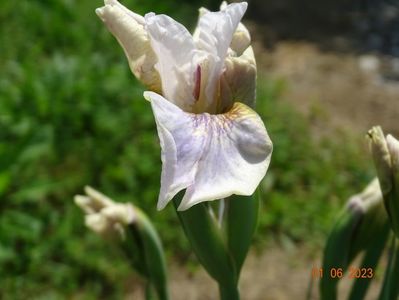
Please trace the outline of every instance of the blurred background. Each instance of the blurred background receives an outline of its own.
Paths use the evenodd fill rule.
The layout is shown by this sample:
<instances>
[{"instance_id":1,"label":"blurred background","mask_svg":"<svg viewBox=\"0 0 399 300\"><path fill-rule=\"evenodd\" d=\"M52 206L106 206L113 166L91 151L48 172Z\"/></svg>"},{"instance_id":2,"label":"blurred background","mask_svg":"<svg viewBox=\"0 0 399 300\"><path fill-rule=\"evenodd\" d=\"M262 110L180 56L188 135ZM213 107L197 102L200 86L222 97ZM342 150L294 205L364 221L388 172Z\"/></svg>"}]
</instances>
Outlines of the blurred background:
<instances>
[{"instance_id":1,"label":"blurred background","mask_svg":"<svg viewBox=\"0 0 399 300\"><path fill-rule=\"evenodd\" d=\"M151 109L142 96L144 89L131 74L122 49L93 11L102 5L102 1L51 0L11 1L0 1L0 299L141 299L141 282L119 251L85 228L82 212L73 204L73 195L83 192L83 186L89 184L118 201L131 201L147 212L159 231L168 255L173 299L215 299L216 286L199 267L181 230L173 208L169 206L161 212L156 211L161 165L159 144ZM365 136L371 125L381 124L384 130L398 136L399 91L399 5L396 1L358 0L321 1L313 0L251 0L244 22L251 31L259 68L257 110L263 119L274 144L274 151L269 172L261 185L262 207L255 242L242 276L243 299L289 299L306 294L312 267L320 267L322 248L336 216L349 196L360 191L375 176ZM216 11L220 3L215 0L182 1L126 0L123 4L141 15L150 11L168 14L191 29L195 25L198 7L204 6Z\"/></svg>"}]
</instances>

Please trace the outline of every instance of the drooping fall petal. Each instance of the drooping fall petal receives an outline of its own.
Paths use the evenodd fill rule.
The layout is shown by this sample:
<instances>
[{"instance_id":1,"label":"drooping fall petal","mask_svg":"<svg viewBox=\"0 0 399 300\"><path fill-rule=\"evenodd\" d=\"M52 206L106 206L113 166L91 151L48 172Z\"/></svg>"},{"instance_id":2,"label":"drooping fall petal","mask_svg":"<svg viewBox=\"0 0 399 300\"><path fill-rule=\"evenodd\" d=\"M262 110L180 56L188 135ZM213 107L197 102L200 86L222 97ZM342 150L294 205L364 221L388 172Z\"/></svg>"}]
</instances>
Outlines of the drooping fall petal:
<instances>
[{"instance_id":1,"label":"drooping fall petal","mask_svg":"<svg viewBox=\"0 0 399 300\"><path fill-rule=\"evenodd\" d=\"M187 189L179 208L181 210L185 210L198 203L227 197L233 194L242 195L251 195L267 171L272 151L272 144L261 119L253 110L241 103L235 103L231 110L225 114L211 115L207 113L199 114L186 113L178 107L161 96L152 92L145 92L144 97L151 102L161 142L163 168L161 178L161 190L158 203L158 209L162 209L181 189Z\"/></svg>"}]
</instances>

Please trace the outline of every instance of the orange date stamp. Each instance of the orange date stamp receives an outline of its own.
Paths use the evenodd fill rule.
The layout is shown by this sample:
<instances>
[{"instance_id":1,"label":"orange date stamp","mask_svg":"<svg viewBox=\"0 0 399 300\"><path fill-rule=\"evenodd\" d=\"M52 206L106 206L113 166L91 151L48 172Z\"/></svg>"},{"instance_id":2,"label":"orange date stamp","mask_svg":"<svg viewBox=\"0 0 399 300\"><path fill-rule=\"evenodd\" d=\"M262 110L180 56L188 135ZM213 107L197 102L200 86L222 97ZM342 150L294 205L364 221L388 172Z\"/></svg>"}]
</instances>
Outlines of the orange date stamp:
<instances>
[{"instance_id":1,"label":"orange date stamp","mask_svg":"<svg viewBox=\"0 0 399 300\"><path fill-rule=\"evenodd\" d=\"M349 267L346 271L342 268L335 268L333 267L327 270L326 270L322 268L313 267L311 273L312 278L315 279L320 279L326 276L333 279L340 279L345 277L351 279L372 279L374 276L374 272L373 268L355 267Z\"/></svg>"}]
</instances>

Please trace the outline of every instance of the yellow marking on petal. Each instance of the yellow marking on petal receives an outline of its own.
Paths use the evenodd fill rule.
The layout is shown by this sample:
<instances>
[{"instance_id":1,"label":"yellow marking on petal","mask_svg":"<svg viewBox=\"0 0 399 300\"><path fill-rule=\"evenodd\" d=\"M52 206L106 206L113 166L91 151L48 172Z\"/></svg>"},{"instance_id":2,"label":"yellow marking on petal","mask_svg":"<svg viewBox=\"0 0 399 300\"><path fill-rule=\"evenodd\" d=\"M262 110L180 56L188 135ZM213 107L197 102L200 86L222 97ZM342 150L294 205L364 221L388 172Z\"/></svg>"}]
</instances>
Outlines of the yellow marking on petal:
<instances>
[{"instance_id":1,"label":"yellow marking on petal","mask_svg":"<svg viewBox=\"0 0 399 300\"><path fill-rule=\"evenodd\" d=\"M239 102L235 102L232 107L228 112L224 114L227 118L231 120L235 120L241 118L246 118L251 117L258 118L258 116L256 112L251 108L243 103Z\"/></svg>"}]
</instances>

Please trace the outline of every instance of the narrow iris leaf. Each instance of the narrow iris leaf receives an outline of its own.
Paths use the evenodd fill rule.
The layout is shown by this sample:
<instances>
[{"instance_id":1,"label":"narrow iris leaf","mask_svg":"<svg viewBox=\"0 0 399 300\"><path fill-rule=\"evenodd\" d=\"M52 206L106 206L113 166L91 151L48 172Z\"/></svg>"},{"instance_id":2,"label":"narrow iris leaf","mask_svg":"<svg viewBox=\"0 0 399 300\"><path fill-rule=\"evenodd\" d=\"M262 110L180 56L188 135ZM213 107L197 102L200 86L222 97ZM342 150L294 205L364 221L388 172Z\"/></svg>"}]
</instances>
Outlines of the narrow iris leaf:
<instances>
[{"instance_id":1,"label":"narrow iris leaf","mask_svg":"<svg viewBox=\"0 0 399 300\"><path fill-rule=\"evenodd\" d=\"M323 264L323 269L328 273L333 269L340 270L343 274L351 263L359 253L366 250L365 263L375 266L381 256L383 247L390 230L388 226L388 218L384 209L382 195L378 180L374 179L366 188L362 193L355 195L351 197L328 238L324 253ZM320 291L322 299L337 299L337 287L339 280L342 276L331 277L329 273L320 280ZM364 293L368 290L366 285L361 289L354 287L353 293Z\"/></svg>"},{"instance_id":2,"label":"narrow iris leaf","mask_svg":"<svg viewBox=\"0 0 399 300\"><path fill-rule=\"evenodd\" d=\"M365 255L360 265L362 269L363 268L369 269L369 268L375 272L377 266L382 254L391 231L388 221L386 219L385 225L380 228L379 232L376 232L375 236L376 238L372 240L366 251ZM374 275L372 278L362 278L354 281L348 300L364 299L364 298L372 280L374 279Z\"/></svg>"},{"instance_id":3,"label":"narrow iris leaf","mask_svg":"<svg viewBox=\"0 0 399 300\"><path fill-rule=\"evenodd\" d=\"M166 265L161 242L157 233L155 229L147 217L139 210L137 210L137 221L135 225L139 233L142 242L144 253L144 258L147 268L149 279L154 286L156 291L158 295L159 300L168 300L169 298L168 293L166 271Z\"/></svg>"},{"instance_id":4,"label":"narrow iris leaf","mask_svg":"<svg viewBox=\"0 0 399 300\"><path fill-rule=\"evenodd\" d=\"M383 284L380 293L379 300L383 300L396 299L398 298L399 290L398 279L399 281L399 245L396 237L393 236L390 251L390 255L388 263L386 270Z\"/></svg>"},{"instance_id":5,"label":"narrow iris leaf","mask_svg":"<svg viewBox=\"0 0 399 300\"><path fill-rule=\"evenodd\" d=\"M349 247L355 230L361 219L361 214L353 214L346 209L341 215L328 238L324 252L323 263L323 269L328 271L334 268L336 269L341 268L343 271L347 266L349 262ZM322 300L333 300L337 299L337 286L339 279L338 277L332 279L328 274L322 277L320 283L320 295Z\"/></svg>"}]
</instances>

